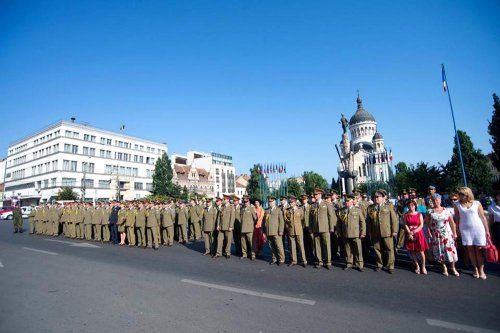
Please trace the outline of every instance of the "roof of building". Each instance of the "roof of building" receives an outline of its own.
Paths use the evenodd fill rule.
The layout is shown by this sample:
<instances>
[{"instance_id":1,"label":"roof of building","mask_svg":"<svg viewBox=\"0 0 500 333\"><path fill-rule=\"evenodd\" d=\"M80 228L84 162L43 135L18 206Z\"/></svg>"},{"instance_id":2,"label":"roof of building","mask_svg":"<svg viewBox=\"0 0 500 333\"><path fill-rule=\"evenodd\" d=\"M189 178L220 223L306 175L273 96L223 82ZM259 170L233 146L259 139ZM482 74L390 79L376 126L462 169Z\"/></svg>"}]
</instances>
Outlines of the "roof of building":
<instances>
[{"instance_id":1,"label":"roof of building","mask_svg":"<svg viewBox=\"0 0 500 333\"><path fill-rule=\"evenodd\" d=\"M375 119L372 114L366 111L363 106L361 97L358 94L357 101L357 110L354 115L350 118L349 125L351 126L358 123L370 121L371 122L376 122Z\"/></svg>"},{"instance_id":2,"label":"roof of building","mask_svg":"<svg viewBox=\"0 0 500 333\"><path fill-rule=\"evenodd\" d=\"M372 151L374 148L372 143L364 142L356 144L355 144L353 148L353 152L356 153L362 148L363 150L368 151Z\"/></svg>"},{"instance_id":3,"label":"roof of building","mask_svg":"<svg viewBox=\"0 0 500 333\"><path fill-rule=\"evenodd\" d=\"M373 140L382 140L383 138L383 136L378 132L377 131L373 137Z\"/></svg>"}]
</instances>

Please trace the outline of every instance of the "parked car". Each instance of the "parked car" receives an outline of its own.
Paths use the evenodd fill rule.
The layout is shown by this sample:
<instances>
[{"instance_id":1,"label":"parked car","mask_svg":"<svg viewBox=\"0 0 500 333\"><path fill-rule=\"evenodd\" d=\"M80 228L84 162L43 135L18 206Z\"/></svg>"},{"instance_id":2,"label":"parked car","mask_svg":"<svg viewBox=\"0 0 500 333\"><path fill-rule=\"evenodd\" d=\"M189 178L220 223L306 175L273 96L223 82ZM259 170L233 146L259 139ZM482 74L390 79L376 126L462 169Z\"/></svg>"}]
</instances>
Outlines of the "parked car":
<instances>
[{"instance_id":1,"label":"parked car","mask_svg":"<svg viewBox=\"0 0 500 333\"><path fill-rule=\"evenodd\" d=\"M0 219L9 219L9 220L13 219L13 213L14 207L6 206L8 207L1 207L0 212Z\"/></svg>"},{"instance_id":2,"label":"parked car","mask_svg":"<svg viewBox=\"0 0 500 333\"><path fill-rule=\"evenodd\" d=\"M22 213L22 217L24 218L28 218L28 217L32 211L34 209L30 206L23 206L21 207Z\"/></svg>"}]
</instances>

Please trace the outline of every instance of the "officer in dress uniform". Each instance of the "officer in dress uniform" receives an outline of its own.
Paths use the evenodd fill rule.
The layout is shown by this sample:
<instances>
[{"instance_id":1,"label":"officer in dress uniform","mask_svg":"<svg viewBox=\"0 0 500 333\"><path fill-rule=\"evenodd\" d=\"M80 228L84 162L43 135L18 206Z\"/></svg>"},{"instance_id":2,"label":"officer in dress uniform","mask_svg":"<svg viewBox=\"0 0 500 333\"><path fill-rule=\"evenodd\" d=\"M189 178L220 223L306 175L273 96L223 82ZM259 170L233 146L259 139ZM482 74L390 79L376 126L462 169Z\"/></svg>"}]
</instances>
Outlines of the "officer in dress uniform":
<instances>
[{"instance_id":1,"label":"officer in dress uniform","mask_svg":"<svg viewBox=\"0 0 500 333\"><path fill-rule=\"evenodd\" d=\"M137 211L133 203L129 203L128 208L126 211L126 220L125 224L126 236L129 248L130 247L132 247L136 245L135 227L136 219L136 211Z\"/></svg>"},{"instance_id":2,"label":"officer in dress uniform","mask_svg":"<svg viewBox=\"0 0 500 333\"><path fill-rule=\"evenodd\" d=\"M240 209L241 235L242 255L240 259L247 259L249 256L251 260L255 260L255 253L253 247L253 234L255 225L257 220L257 216L255 208L251 205L249 196L247 195L243 196L244 202L244 207Z\"/></svg>"},{"instance_id":3,"label":"officer in dress uniform","mask_svg":"<svg viewBox=\"0 0 500 333\"><path fill-rule=\"evenodd\" d=\"M173 200L169 200L168 203L163 205L162 213L163 245L172 246L174 238L174 224L176 216L175 215L175 209L173 206Z\"/></svg>"},{"instance_id":4,"label":"officer in dress uniform","mask_svg":"<svg viewBox=\"0 0 500 333\"><path fill-rule=\"evenodd\" d=\"M337 222L337 218L332 205L329 205L322 199L323 191L318 188L314 190L315 200L316 200L313 211L312 226L312 231L314 238L316 260L314 268L319 268L322 263L327 270L331 269L332 260L331 259L330 234L334 232L335 226Z\"/></svg>"},{"instance_id":5,"label":"officer in dress uniform","mask_svg":"<svg viewBox=\"0 0 500 333\"><path fill-rule=\"evenodd\" d=\"M240 199L238 196L234 196L233 198L234 214L235 216L233 234L233 238L235 246L235 255L240 257L242 256L241 235L241 208Z\"/></svg>"},{"instance_id":6,"label":"officer in dress uniform","mask_svg":"<svg viewBox=\"0 0 500 333\"><path fill-rule=\"evenodd\" d=\"M146 215L146 219L147 241L147 248L154 248L154 250L158 250L159 246L158 232L157 229L159 225L160 215L159 210L155 207L154 203L150 203L145 213Z\"/></svg>"},{"instance_id":7,"label":"officer in dress uniform","mask_svg":"<svg viewBox=\"0 0 500 333\"><path fill-rule=\"evenodd\" d=\"M301 200L302 204L300 208L303 210L303 238L305 254L308 261L312 262L314 261L313 240L311 232L310 234L311 212L311 205L309 202L309 195L302 195Z\"/></svg>"},{"instance_id":8,"label":"officer in dress uniform","mask_svg":"<svg viewBox=\"0 0 500 333\"><path fill-rule=\"evenodd\" d=\"M289 200L290 202L290 206L287 210L285 216L285 221L286 225L288 225L287 229L288 235L290 241L289 246L289 250L291 257L291 261L289 266L293 266L297 264L298 260L297 251L300 255L301 260L300 264L305 268L307 264L307 260L305 254L304 244L303 240L304 218L304 210L297 206L297 198L294 196L290 196Z\"/></svg>"},{"instance_id":9,"label":"officer in dress uniform","mask_svg":"<svg viewBox=\"0 0 500 333\"><path fill-rule=\"evenodd\" d=\"M270 263L272 265L276 264L280 265L285 263L285 258L283 246L284 222L283 214L281 208L276 208L276 199L273 195L268 197L269 204L269 208L266 212L264 219L264 232L269 243L272 253L272 259Z\"/></svg>"},{"instance_id":10,"label":"officer in dress uniform","mask_svg":"<svg viewBox=\"0 0 500 333\"><path fill-rule=\"evenodd\" d=\"M31 211L28 217L29 225L29 232L30 234L34 234L35 230L35 217L36 211L34 206L32 203L31 207Z\"/></svg>"},{"instance_id":11,"label":"officer in dress uniform","mask_svg":"<svg viewBox=\"0 0 500 333\"><path fill-rule=\"evenodd\" d=\"M202 224L202 228L204 240L205 249L204 256L211 255L213 249L213 235L215 228L217 216L217 210L213 207L211 198L206 198L206 206L203 212Z\"/></svg>"},{"instance_id":12,"label":"officer in dress uniform","mask_svg":"<svg viewBox=\"0 0 500 333\"><path fill-rule=\"evenodd\" d=\"M232 234L234 226L235 213L234 206L230 204L231 197L227 195L224 195L224 204L219 207L219 216L217 228L218 232L217 247L217 251L215 257L223 255L229 260L231 253L231 242Z\"/></svg>"},{"instance_id":13,"label":"officer in dress uniform","mask_svg":"<svg viewBox=\"0 0 500 333\"><path fill-rule=\"evenodd\" d=\"M385 190L381 189L375 192L375 203L368 207L367 222L367 229L373 243L376 260L376 267L375 271L380 271L384 265L383 258L383 253L387 261L386 265L388 269L388 272L392 274L394 271L395 258L394 251L394 238L397 234L398 228L398 218L394 207L390 202L386 202L386 198L387 194Z\"/></svg>"},{"instance_id":14,"label":"officer in dress uniform","mask_svg":"<svg viewBox=\"0 0 500 333\"><path fill-rule=\"evenodd\" d=\"M139 208L136 212L136 222L135 227L136 225L137 239L137 246L139 246L143 248L146 248L146 212L143 201L139 203Z\"/></svg>"},{"instance_id":15,"label":"officer in dress uniform","mask_svg":"<svg viewBox=\"0 0 500 333\"><path fill-rule=\"evenodd\" d=\"M87 203L86 206L84 214L84 223L83 221L84 229L84 235L86 240L91 240L92 238L92 222L94 210L91 203Z\"/></svg>"},{"instance_id":16,"label":"officer in dress uniform","mask_svg":"<svg viewBox=\"0 0 500 333\"><path fill-rule=\"evenodd\" d=\"M362 272L364 265L362 252L361 239L365 238L366 231L365 218L362 209L356 206L355 205L355 196L350 194L346 195L345 207L340 210L338 214L337 231L338 235L342 238L345 246L346 254L346 265L343 270L348 270L352 268L354 259L360 272Z\"/></svg>"},{"instance_id":17,"label":"officer in dress uniform","mask_svg":"<svg viewBox=\"0 0 500 333\"><path fill-rule=\"evenodd\" d=\"M188 223L189 217L189 211L184 201L180 201L180 206L177 217L178 230L179 234L179 242L185 244L186 244L188 239L187 232Z\"/></svg>"}]
</instances>

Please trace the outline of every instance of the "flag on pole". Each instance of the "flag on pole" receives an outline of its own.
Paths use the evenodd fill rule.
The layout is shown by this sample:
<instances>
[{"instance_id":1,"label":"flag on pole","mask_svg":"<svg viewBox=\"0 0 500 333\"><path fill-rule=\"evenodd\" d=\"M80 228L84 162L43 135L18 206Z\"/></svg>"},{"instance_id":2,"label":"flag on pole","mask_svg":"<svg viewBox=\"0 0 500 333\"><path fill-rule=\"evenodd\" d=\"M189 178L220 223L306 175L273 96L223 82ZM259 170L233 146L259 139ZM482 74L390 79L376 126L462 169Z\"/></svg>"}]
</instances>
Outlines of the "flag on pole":
<instances>
[{"instance_id":1,"label":"flag on pole","mask_svg":"<svg viewBox=\"0 0 500 333\"><path fill-rule=\"evenodd\" d=\"M393 159L392 149L390 149L389 156L389 160L392 161Z\"/></svg>"},{"instance_id":2,"label":"flag on pole","mask_svg":"<svg viewBox=\"0 0 500 333\"><path fill-rule=\"evenodd\" d=\"M257 173L260 174L261 168L260 169L260 164L257 164Z\"/></svg>"},{"instance_id":3,"label":"flag on pole","mask_svg":"<svg viewBox=\"0 0 500 333\"><path fill-rule=\"evenodd\" d=\"M442 66L442 77L443 87L445 94L447 91L447 83L445 71L444 66Z\"/></svg>"}]
</instances>

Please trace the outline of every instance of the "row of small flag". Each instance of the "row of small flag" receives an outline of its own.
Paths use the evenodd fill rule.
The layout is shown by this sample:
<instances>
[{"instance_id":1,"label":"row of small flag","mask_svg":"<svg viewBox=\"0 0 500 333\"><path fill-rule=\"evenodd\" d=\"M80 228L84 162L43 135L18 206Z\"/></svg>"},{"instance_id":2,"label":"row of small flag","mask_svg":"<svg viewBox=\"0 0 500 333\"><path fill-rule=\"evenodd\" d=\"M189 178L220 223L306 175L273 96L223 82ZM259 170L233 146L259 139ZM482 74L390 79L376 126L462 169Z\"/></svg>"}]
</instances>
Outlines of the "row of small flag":
<instances>
[{"instance_id":1,"label":"row of small flag","mask_svg":"<svg viewBox=\"0 0 500 333\"><path fill-rule=\"evenodd\" d=\"M382 153L376 153L365 157L365 164L376 164L385 163L393 160L392 150L391 149L389 153L386 151Z\"/></svg>"},{"instance_id":2,"label":"row of small flag","mask_svg":"<svg viewBox=\"0 0 500 333\"><path fill-rule=\"evenodd\" d=\"M267 174L280 173L286 173L286 164L284 163L268 163L268 164L261 165L263 164L257 164L257 173Z\"/></svg>"}]
</instances>

